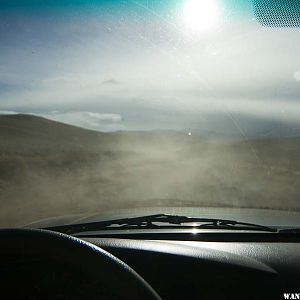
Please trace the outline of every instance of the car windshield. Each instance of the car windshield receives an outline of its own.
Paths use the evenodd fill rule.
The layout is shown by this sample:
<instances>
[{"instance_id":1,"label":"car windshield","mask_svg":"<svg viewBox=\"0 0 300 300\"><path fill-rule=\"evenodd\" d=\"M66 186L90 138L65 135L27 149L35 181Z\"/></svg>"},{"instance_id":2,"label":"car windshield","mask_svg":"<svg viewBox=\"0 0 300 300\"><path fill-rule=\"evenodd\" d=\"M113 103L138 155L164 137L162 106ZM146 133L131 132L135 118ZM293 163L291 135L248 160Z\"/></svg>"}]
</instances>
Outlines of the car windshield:
<instances>
[{"instance_id":1,"label":"car windshield","mask_svg":"<svg viewBox=\"0 0 300 300\"><path fill-rule=\"evenodd\" d=\"M265 211L275 216L277 212L300 212L300 64L299 59L300 47L299 22L278 18L276 5L281 1L245 0L98 0L3 0L0 6L0 226L12 226L29 223L40 219L79 214L93 214L123 209L152 208L179 208L183 207L210 208L210 212L231 208L249 212ZM285 223L282 218L272 223Z\"/></svg>"}]
</instances>

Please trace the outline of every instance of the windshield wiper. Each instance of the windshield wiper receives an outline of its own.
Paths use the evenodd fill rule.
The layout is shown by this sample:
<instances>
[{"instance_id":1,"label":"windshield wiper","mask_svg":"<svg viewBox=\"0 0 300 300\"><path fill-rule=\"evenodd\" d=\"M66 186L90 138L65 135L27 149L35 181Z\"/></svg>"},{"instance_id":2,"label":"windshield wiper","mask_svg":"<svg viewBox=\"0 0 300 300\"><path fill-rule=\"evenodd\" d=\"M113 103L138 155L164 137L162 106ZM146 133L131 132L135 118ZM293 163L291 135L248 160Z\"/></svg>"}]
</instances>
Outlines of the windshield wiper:
<instances>
[{"instance_id":1,"label":"windshield wiper","mask_svg":"<svg viewBox=\"0 0 300 300\"><path fill-rule=\"evenodd\" d=\"M73 234L81 232L104 230L113 230L136 229L166 229L170 228L193 229L215 229L238 230L264 231L267 232L279 232L276 228L250 223L241 222L232 220L209 218L199 218L166 214L157 214L138 217L117 219L113 220L103 221L88 223L64 225L42 228L45 229L69 234Z\"/></svg>"},{"instance_id":2,"label":"windshield wiper","mask_svg":"<svg viewBox=\"0 0 300 300\"><path fill-rule=\"evenodd\" d=\"M286 234L300 234L300 228L298 227L293 227L289 228L281 229L280 228L279 233Z\"/></svg>"}]
</instances>

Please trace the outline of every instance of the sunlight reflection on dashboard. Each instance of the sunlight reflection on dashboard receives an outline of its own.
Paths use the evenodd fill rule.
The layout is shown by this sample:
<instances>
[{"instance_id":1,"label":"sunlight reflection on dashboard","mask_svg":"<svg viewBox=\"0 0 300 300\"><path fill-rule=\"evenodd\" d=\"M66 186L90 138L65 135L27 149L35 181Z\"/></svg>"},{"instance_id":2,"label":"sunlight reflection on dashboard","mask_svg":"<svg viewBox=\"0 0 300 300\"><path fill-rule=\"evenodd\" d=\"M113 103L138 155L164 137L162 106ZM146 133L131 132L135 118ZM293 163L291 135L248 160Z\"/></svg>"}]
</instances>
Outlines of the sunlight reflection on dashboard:
<instances>
[{"instance_id":1,"label":"sunlight reflection on dashboard","mask_svg":"<svg viewBox=\"0 0 300 300\"><path fill-rule=\"evenodd\" d=\"M196 228L195 228L191 230L191 232L194 236L195 235L198 233L198 229Z\"/></svg>"}]
</instances>

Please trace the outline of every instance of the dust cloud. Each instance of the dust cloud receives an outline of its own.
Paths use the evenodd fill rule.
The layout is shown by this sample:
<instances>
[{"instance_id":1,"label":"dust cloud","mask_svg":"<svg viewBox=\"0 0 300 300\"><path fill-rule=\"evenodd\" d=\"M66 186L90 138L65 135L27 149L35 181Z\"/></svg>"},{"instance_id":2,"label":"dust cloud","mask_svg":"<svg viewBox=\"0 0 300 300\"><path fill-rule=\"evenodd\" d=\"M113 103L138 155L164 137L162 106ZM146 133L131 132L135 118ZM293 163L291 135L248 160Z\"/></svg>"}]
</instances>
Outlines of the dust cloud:
<instances>
[{"instance_id":1,"label":"dust cloud","mask_svg":"<svg viewBox=\"0 0 300 300\"><path fill-rule=\"evenodd\" d=\"M82 213L92 213L121 208L164 206L197 206L242 207L294 210L300 210L300 191L298 186L300 171L300 138L258 140L232 140L210 139L178 132L120 132L103 134L94 133L88 140L83 134L72 137L72 142L67 139L57 140L48 138L44 141L33 139L25 143L18 138L2 140L0 147L0 226L11 226L20 225L43 218Z\"/></svg>"}]
</instances>

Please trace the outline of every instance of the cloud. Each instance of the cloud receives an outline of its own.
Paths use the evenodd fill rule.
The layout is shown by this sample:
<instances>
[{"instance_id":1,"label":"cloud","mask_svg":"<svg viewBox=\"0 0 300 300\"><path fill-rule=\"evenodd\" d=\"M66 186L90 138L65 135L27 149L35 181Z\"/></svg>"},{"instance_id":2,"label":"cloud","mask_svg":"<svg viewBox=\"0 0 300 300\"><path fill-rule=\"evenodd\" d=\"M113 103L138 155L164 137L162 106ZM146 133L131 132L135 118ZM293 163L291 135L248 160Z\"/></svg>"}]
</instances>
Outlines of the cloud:
<instances>
[{"instance_id":1,"label":"cloud","mask_svg":"<svg viewBox=\"0 0 300 300\"><path fill-rule=\"evenodd\" d=\"M11 115L18 114L18 112L12 111L0 111L0 115Z\"/></svg>"},{"instance_id":2,"label":"cloud","mask_svg":"<svg viewBox=\"0 0 300 300\"><path fill-rule=\"evenodd\" d=\"M295 43L298 34L295 30L281 31L267 31L258 27L252 22L247 25L224 28L223 34L209 35L202 39L193 38L165 29L159 34L148 26L137 26L128 19L122 21L122 26L110 18L103 18L100 23L98 16L87 18L70 16L66 18L51 15L40 18L36 16L27 17L27 31L12 17L10 34L0 28L0 32L5 38L1 46L0 66L0 105L2 110L10 111L33 112L47 118L66 123L100 131L153 129L162 128L180 128L201 127L200 120L209 118L211 114L222 114L226 117L227 110L239 117L270 120L292 124L300 124L300 112L299 93L300 71L295 70L295 62L300 51L300 44ZM157 28L164 24L157 23Z\"/></svg>"},{"instance_id":3,"label":"cloud","mask_svg":"<svg viewBox=\"0 0 300 300\"><path fill-rule=\"evenodd\" d=\"M124 125L122 123L123 118L120 114L108 113L84 112L65 112L51 111L53 112L41 113L35 114L52 120L72 125L78 126L83 128L101 131L109 131L120 130L124 129Z\"/></svg>"},{"instance_id":4,"label":"cloud","mask_svg":"<svg viewBox=\"0 0 300 300\"><path fill-rule=\"evenodd\" d=\"M67 124L89 129L106 132L126 129L123 123L123 118L120 114L108 113L86 112L60 112L53 110L55 111L37 113L29 112L24 112L24 113L43 117L55 121L61 122ZM0 115L13 115L21 113L21 112L5 110L0 110Z\"/></svg>"},{"instance_id":5,"label":"cloud","mask_svg":"<svg viewBox=\"0 0 300 300\"><path fill-rule=\"evenodd\" d=\"M1 73L0 76L0 95L8 95L10 92L21 91L25 88L28 88L28 84L27 86L22 83L18 81L6 81L8 82L1 81Z\"/></svg>"},{"instance_id":6,"label":"cloud","mask_svg":"<svg viewBox=\"0 0 300 300\"><path fill-rule=\"evenodd\" d=\"M85 114L92 118L96 119L94 120L103 121L118 122L122 121L122 116L119 114L113 114L101 113L87 112L82 113Z\"/></svg>"},{"instance_id":7,"label":"cloud","mask_svg":"<svg viewBox=\"0 0 300 300\"><path fill-rule=\"evenodd\" d=\"M298 82L300 82L300 70L299 70L295 72L294 75L294 79Z\"/></svg>"},{"instance_id":8,"label":"cloud","mask_svg":"<svg viewBox=\"0 0 300 300\"><path fill-rule=\"evenodd\" d=\"M112 79L107 80L103 81L102 85L103 84L108 85L117 85L121 83L115 79L112 78Z\"/></svg>"}]
</instances>

